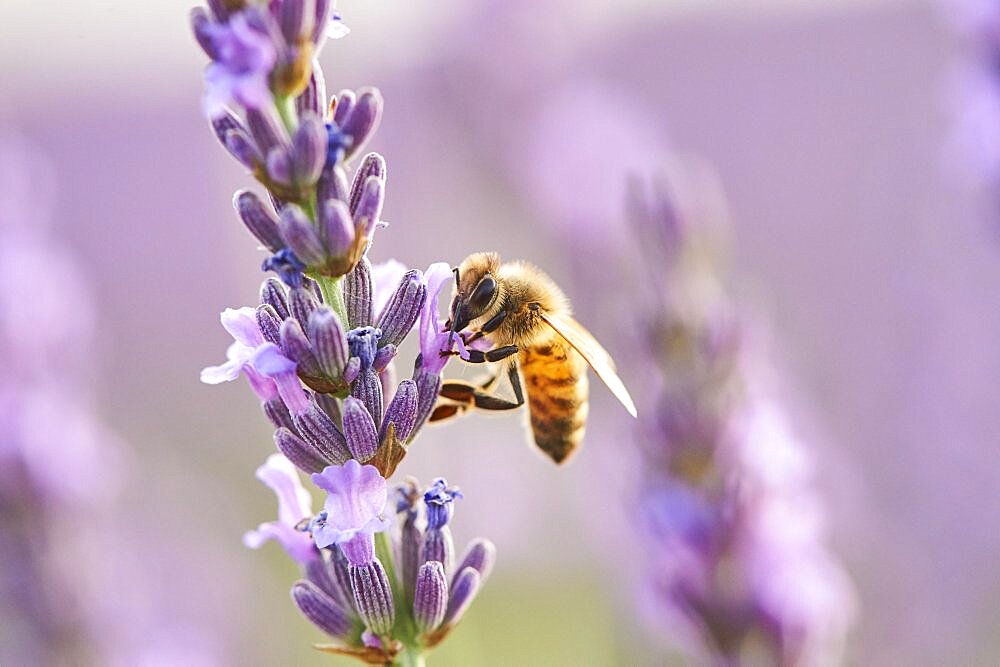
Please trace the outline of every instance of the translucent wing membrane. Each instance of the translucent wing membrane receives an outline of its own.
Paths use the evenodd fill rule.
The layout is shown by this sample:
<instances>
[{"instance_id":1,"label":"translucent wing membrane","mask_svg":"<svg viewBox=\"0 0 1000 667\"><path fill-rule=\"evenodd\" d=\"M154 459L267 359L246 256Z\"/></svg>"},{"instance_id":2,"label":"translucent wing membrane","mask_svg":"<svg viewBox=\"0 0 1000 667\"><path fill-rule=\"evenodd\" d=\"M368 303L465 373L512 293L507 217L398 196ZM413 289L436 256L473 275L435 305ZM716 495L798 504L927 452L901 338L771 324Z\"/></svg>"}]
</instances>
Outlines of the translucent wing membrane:
<instances>
[{"instance_id":1,"label":"translucent wing membrane","mask_svg":"<svg viewBox=\"0 0 1000 667\"><path fill-rule=\"evenodd\" d=\"M637 413L635 405L627 389L617 374L615 363L609 354L589 332L572 317L548 312L540 312L542 319L570 344L577 352L581 354L595 372L627 410L631 416L636 417Z\"/></svg>"}]
</instances>

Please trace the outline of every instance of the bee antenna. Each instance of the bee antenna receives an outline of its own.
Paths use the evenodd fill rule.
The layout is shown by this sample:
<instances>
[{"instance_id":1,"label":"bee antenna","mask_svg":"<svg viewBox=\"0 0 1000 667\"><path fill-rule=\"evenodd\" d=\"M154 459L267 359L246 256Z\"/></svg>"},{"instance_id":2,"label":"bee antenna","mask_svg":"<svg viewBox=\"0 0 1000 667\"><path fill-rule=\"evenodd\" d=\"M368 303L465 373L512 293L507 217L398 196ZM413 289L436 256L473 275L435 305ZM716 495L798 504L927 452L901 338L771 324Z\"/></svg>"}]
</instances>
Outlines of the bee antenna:
<instances>
[{"instance_id":1,"label":"bee antenna","mask_svg":"<svg viewBox=\"0 0 1000 667\"><path fill-rule=\"evenodd\" d=\"M460 276L459 267L455 267L451 270L454 274L456 285L460 280Z\"/></svg>"}]
</instances>

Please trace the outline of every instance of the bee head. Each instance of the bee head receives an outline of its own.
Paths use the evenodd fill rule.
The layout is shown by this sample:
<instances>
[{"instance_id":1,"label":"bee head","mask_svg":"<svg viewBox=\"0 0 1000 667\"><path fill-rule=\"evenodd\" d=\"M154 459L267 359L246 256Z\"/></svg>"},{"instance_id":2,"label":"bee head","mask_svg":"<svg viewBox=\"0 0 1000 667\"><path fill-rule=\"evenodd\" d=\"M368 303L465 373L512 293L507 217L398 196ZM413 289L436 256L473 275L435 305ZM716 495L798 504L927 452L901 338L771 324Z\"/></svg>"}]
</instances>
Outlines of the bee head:
<instances>
[{"instance_id":1,"label":"bee head","mask_svg":"<svg viewBox=\"0 0 1000 667\"><path fill-rule=\"evenodd\" d=\"M484 314L494 303L498 293L498 284L495 276L500 264L499 256L495 253L476 253L466 258L455 270L455 293L451 306L452 331L461 331L472 321Z\"/></svg>"}]
</instances>

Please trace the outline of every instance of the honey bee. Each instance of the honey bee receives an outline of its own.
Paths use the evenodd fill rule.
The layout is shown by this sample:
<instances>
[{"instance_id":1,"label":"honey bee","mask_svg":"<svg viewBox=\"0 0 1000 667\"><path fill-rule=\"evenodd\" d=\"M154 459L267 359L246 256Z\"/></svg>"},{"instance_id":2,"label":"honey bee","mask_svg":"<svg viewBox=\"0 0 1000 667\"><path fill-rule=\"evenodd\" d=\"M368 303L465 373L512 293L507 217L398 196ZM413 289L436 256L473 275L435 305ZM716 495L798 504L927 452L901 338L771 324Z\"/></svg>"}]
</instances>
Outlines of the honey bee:
<instances>
[{"instance_id":1,"label":"honey bee","mask_svg":"<svg viewBox=\"0 0 1000 667\"><path fill-rule=\"evenodd\" d=\"M562 463L575 452L583 438L589 408L587 366L591 367L632 416L636 417L636 408L626 388L618 376L612 358L585 328L572 318L569 301L560 288L540 269L523 261L502 263L497 253L480 252L470 255L455 270L456 283L448 326L455 336L471 325L472 334L463 340L467 343L484 336L494 347L486 351L470 349L469 363L504 362L515 402L499 397L493 391L503 373L502 369L485 382L478 385L460 381L447 381L442 386L439 402L431 416L432 422L446 419L472 408L491 410L510 410L524 405L526 391L531 430L535 444L557 464Z\"/></svg>"}]
</instances>

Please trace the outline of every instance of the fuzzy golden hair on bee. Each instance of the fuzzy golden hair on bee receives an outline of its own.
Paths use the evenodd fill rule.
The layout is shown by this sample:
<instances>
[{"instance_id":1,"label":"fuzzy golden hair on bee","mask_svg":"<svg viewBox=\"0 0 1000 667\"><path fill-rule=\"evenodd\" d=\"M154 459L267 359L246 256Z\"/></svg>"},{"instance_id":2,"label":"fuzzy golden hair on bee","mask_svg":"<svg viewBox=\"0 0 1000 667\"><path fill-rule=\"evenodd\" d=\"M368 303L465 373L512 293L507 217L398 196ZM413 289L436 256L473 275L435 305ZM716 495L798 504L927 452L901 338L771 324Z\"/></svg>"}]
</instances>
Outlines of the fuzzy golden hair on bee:
<instances>
[{"instance_id":1,"label":"fuzzy golden hair on bee","mask_svg":"<svg viewBox=\"0 0 1000 667\"><path fill-rule=\"evenodd\" d=\"M635 417L635 406L616 372L613 360L589 332L572 317L569 301L553 280L541 269L523 261L502 263L497 253L481 252L470 255L456 269L456 285L451 307L450 329L458 334L469 328L467 343L484 337L493 347L487 351L471 350L468 361L472 363L504 362L488 381L476 384L454 381L444 383L441 392L442 399L432 415L432 422L450 418L472 408L487 410L511 410L528 403L529 425L535 444L556 463L563 463L576 451L583 438L589 406L588 367L593 369L630 413ZM494 392L498 379L506 372L515 401L500 398Z\"/></svg>"}]
</instances>

